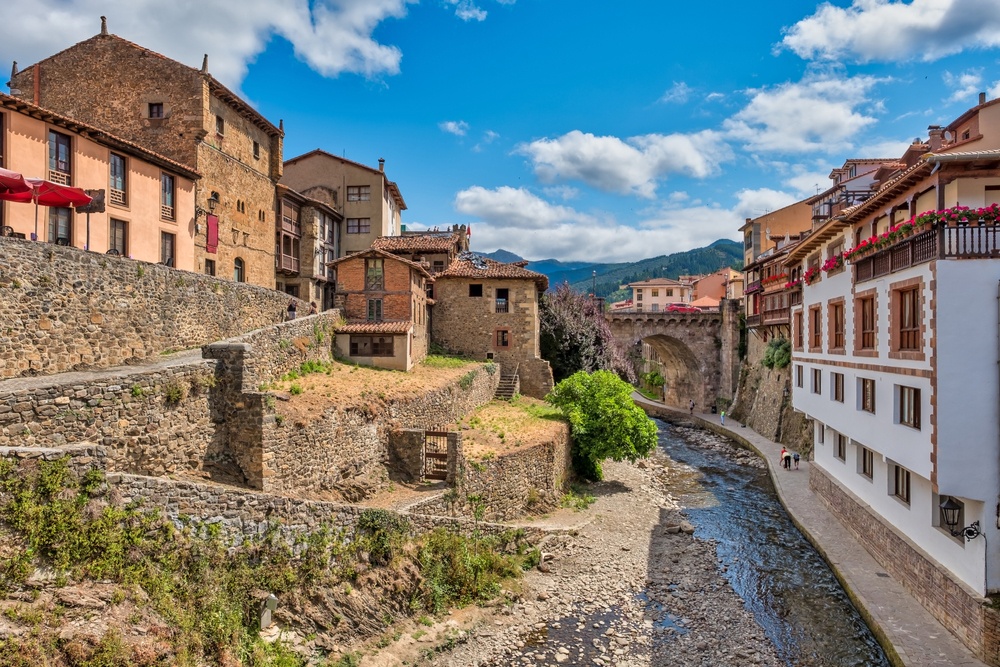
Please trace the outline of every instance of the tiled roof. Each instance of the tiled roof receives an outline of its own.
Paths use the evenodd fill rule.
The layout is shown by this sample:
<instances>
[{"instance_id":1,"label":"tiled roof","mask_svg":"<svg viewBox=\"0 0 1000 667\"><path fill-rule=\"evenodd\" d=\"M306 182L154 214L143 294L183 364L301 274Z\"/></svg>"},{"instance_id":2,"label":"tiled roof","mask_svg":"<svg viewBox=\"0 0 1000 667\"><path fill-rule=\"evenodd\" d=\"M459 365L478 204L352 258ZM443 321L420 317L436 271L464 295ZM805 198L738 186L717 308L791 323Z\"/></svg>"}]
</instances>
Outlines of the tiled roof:
<instances>
[{"instance_id":1,"label":"tiled roof","mask_svg":"<svg viewBox=\"0 0 1000 667\"><path fill-rule=\"evenodd\" d=\"M361 334L405 334L410 332L413 326L412 322L406 321L391 321L371 322L364 321L360 322L351 322L335 327L336 333Z\"/></svg>"},{"instance_id":2,"label":"tiled roof","mask_svg":"<svg viewBox=\"0 0 1000 667\"><path fill-rule=\"evenodd\" d=\"M524 279L533 280L542 292L548 289L548 279L545 275L528 270L515 264L508 264L477 256L472 257L470 253L463 253L444 271L436 275L437 280L449 278L465 278Z\"/></svg>"},{"instance_id":3,"label":"tiled roof","mask_svg":"<svg viewBox=\"0 0 1000 667\"><path fill-rule=\"evenodd\" d=\"M418 271L427 278L433 282L433 278L426 268L417 263L394 254L374 248L373 248L327 262L326 266L334 266L349 260L357 259L367 257L377 257L389 259L403 263Z\"/></svg>"},{"instance_id":4,"label":"tiled roof","mask_svg":"<svg viewBox=\"0 0 1000 667\"><path fill-rule=\"evenodd\" d=\"M402 236L385 236L377 238L372 244L373 248L389 252L430 253L447 253L457 246L453 233L444 234L440 233L406 235Z\"/></svg>"},{"instance_id":5,"label":"tiled roof","mask_svg":"<svg viewBox=\"0 0 1000 667\"><path fill-rule=\"evenodd\" d=\"M687 284L679 282L679 281L667 278L654 278L631 283L628 283L628 287L664 286L687 286Z\"/></svg>"}]
</instances>

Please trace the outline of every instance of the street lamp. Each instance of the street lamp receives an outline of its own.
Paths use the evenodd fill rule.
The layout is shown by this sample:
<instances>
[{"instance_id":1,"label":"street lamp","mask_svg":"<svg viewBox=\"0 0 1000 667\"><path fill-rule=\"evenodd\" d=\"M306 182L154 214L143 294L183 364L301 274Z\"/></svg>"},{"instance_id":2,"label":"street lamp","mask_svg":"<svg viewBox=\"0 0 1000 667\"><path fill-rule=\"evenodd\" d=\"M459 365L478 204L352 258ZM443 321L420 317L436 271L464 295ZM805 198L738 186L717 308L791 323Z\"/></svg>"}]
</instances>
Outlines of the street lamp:
<instances>
[{"instance_id":1,"label":"street lamp","mask_svg":"<svg viewBox=\"0 0 1000 667\"><path fill-rule=\"evenodd\" d=\"M982 533L979 521L975 521L968 526L961 529L957 529L960 516L963 506L949 495L939 506L944 522L952 536L963 536L967 542L979 537Z\"/></svg>"}]
</instances>

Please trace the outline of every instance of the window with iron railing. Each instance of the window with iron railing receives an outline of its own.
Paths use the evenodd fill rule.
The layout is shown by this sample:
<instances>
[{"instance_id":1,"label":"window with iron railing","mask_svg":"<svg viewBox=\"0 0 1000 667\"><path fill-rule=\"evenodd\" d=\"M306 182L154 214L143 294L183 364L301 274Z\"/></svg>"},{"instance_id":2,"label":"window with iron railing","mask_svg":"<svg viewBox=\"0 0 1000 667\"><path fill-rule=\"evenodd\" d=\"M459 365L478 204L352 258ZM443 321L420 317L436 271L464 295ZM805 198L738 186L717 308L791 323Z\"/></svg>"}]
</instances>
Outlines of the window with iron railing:
<instances>
[{"instance_id":1,"label":"window with iron railing","mask_svg":"<svg viewBox=\"0 0 1000 667\"><path fill-rule=\"evenodd\" d=\"M496 291L495 313L507 313L509 306L509 289L503 288L498 288Z\"/></svg>"},{"instance_id":2,"label":"window with iron railing","mask_svg":"<svg viewBox=\"0 0 1000 667\"><path fill-rule=\"evenodd\" d=\"M49 135L49 153L48 180L67 186L72 186L71 165L71 138L67 135L50 130Z\"/></svg>"},{"instance_id":3,"label":"window with iron railing","mask_svg":"<svg viewBox=\"0 0 1000 667\"><path fill-rule=\"evenodd\" d=\"M174 200L175 186L174 177L166 173L161 173L161 217L168 220L175 220Z\"/></svg>"},{"instance_id":4,"label":"window with iron railing","mask_svg":"<svg viewBox=\"0 0 1000 667\"><path fill-rule=\"evenodd\" d=\"M125 206L127 202L126 189L127 183L126 158L114 153L110 153L110 168L109 199L110 203L121 206Z\"/></svg>"}]
</instances>

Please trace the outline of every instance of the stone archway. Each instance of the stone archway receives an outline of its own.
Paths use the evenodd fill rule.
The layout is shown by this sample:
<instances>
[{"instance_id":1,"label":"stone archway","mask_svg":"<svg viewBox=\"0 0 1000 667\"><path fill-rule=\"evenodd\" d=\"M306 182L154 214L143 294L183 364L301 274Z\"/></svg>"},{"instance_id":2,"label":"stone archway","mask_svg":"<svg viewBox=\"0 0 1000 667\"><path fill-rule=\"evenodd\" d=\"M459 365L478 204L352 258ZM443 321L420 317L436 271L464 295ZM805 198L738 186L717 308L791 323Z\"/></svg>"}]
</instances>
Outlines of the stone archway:
<instances>
[{"instance_id":1,"label":"stone archway","mask_svg":"<svg viewBox=\"0 0 1000 667\"><path fill-rule=\"evenodd\" d=\"M694 400L697 410L707 410L710 404L714 403L715 395L708 395L712 389L705 381L705 368L693 351L684 343L676 338L661 333L643 338L640 343L647 344L655 355L653 363L664 378L663 399L666 404L684 408L688 406L690 400Z\"/></svg>"}]
</instances>

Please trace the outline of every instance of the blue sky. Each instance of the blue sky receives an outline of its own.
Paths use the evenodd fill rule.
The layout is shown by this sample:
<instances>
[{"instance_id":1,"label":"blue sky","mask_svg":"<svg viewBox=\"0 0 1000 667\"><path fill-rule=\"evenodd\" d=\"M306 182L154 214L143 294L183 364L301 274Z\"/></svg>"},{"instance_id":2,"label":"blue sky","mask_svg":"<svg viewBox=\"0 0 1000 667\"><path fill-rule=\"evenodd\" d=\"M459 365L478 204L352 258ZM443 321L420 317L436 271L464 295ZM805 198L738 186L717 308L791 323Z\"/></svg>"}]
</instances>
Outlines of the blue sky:
<instances>
[{"instance_id":1,"label":"blue sky","mask_svg":"<svg viewBox=\"0 0 1000 667\"><path fill-rule=\"evenodd\" d=\"M471 223L473 249L486 252L502 247L531 259L631 261L705 245L718 238L735 238L743 218L759 216L827 187L829 170L851 157L898 157L907 143L925 135L928 124L945 124L976 103L979 91L1000 97L1000 0L890 0L682 3L642 0L626 4L595 0L270 0L154 2L150 0L36 0L31 9L0 24L0 62L18 61L22 67L99 32L99 15L108 16L110 31L198 68L207 51L212 74L241 93L273 122L284 119L286 159L318 147L373 166L384 156L388 176L398 184L409 208L402 217L410 229Z\"/></svg>"}]
</instances>

